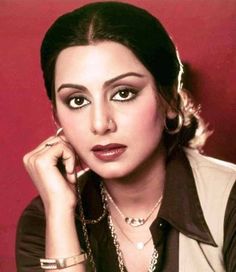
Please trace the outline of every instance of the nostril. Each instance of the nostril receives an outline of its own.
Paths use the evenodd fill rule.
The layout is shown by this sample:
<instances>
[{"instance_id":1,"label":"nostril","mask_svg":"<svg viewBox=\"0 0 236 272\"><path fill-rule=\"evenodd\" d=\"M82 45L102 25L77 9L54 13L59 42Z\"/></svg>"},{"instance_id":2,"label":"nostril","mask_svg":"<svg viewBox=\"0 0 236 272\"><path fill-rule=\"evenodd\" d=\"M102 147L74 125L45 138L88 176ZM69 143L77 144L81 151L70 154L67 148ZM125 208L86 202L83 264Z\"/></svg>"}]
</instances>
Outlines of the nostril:
<instances>
[{"instance_id":1,"label":"nostril","mask_svg":"<svg viewBox=\"0 0 236 272\"><path fill-rule=\"evenodd\" d=\"M114 132L116 129L116 125L113 119L111 118L107 118L109 119L105 119L101 120L101 119L93 121L92 132L95 134L101 134L99 135L105 134L110 132Z\"/></svg>"}]
</instances>

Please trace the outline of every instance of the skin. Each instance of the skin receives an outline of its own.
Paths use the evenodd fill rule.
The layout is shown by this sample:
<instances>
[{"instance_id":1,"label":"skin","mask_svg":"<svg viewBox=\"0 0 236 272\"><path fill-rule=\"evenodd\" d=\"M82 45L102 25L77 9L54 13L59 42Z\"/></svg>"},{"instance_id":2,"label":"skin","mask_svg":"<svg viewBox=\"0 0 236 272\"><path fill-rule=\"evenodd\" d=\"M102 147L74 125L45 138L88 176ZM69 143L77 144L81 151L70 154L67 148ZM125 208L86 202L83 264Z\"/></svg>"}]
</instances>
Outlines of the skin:
<instances>
[{"instance_id":1,"label":"skin","mask_svg":"<svg viewBox=\"0 0 236 272\"><path fill-rule=\"evenodd\" d=\"M56 90L60 89L56 94L57 115L66 137L79 156L88 166L105 179L121 178L132 172L142 164L155 150L161 141L163 126L164 112L156 91L153 78L143 65L136 59L130 51L120 44L104 42L97 45L74 47L68 48L62 51L58 58L56 66L56 76L55 80ZM95 144L119 143L126 145L127 149L120 159L110 162L104 162L96 158L91 150ZM75 99L79 97L84 98L83 102L79 101L82 106L79 108L76 104ZM124 75L121 79L115 80L110 84L105 85L105 82L118 77ZM121 97L120 90L127 90L126 99ZM78 89L70 87L62 87L67 84L79 85ZM124 76L126 74L131 72L141 76L130 75ZM137 93L132 94L129 89L133 90ZM67 105L70 98L71 107ZM109 120L112 120L112 125L108 124ZM145 122L142 121L145 115ZM142 140L149 139L148 142Z\"/></svg>"},{"instance_id":2,"label":"skin","mask_svg":"<svg viewBox=\"0 0 236 272\"><path fill-rule=\"evenodd\" d=\"M134 217L144 217L153 206L161 195L163 190L165 174L165 150L162 139L164 124L164 118L174 118L176 114L169 108L159 96L151 74L134 55L129 49L120 44L112 42L102 42L86 46L76 46L64 49L59 55L56 63L55 76L55 95L56 103L55 116L59 125L63 128L63 133L58 136L49 138L24 157L25 166L37 188L44 203L47 223L46 232L46 257L72 256L81 252L73 217L76 200L74 185L75 181L75 168L80 160L103 178L105 186L121 209L126 214L130 214ZM141 258L139 252L134 253L121 233L117 231L120 244L130 271L136 271L138 266L140 271L146 271L153 249L152 242ZM125 152L114 160L105 162L97 158L91 150L96 145L104 145L110 143L118 143L126 146ZM137 234L123 223L112 206L110 204L110 211L115 220L118 230L118 224L131 238L136 238ZM158 211L157 210L137 235L145 241L150 234L149 228ZM58 158L62 158L67 172L63 176L57 166ZM78 265L67 269L68 272L85 271L84 265ZM137 254L136 264L132 263L133 254ZM53 147L45 147L45 143L53 143ZM64 222L60 222L63 215Z\"/></svg>"}]
</instances>

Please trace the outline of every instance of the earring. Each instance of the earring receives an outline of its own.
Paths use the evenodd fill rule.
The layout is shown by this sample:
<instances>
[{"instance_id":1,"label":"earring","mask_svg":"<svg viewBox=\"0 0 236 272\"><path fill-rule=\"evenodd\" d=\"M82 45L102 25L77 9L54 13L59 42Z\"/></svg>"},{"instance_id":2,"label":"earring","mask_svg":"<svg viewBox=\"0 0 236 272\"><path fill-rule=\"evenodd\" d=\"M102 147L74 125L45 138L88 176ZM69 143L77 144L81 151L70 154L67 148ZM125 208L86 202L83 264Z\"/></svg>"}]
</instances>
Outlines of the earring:
<instances>
[{"instance_id":1,"label":"earring","mask_svg":"<svg viewBox=\"0 0 236 272\"><path fill-rule=\"evenodd\" d=\"M173 135L178 133L181 129L183 125L183 118L182 114L179 113L177 116L178 120L178 124L176 128L175 129L171 128L170 129L167 125L167 121L166 123L167 117L164 121L164 126L168 134L169 134ZM168 119L172 121L174 119Z\"/></svg>"},{"instance_id":2,"label":"earring","mask_svg":"<svg viewBox=\"0 0 236 272\"><path fill-rule=\"evenodd\" d=\"M59 128L58 128L56 132L56 136L61 136L59 135L63 132L63 128L61 127Z\"/></svg>"}]
</instances>

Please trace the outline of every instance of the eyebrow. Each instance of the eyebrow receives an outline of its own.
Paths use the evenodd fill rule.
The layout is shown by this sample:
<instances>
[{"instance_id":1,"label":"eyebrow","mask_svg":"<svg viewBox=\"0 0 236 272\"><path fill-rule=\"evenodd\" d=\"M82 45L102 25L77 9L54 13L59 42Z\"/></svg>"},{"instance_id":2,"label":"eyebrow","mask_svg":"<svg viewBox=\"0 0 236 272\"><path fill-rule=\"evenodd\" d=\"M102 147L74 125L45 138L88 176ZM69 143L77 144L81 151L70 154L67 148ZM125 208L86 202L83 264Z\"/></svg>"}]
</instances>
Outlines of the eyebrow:
<instances>
[{"instance_id":1,"label":"eyebrow","mask_svg":"<svg viewBox=\"0 0 236 272\"><path fill-rule=\"evenodd\" d=\"M104 86L105 87L110 85L116 81L120 80L121 79L126 77L133 76L141 78L145 76L144 75L134 72L127 72L129 73L122 74L118 76L108 80L103 84ZM77 84L65 83L66 84L62 84L58 89L57 91L58 93L61 89L66 88L73 88L86 91L88 89L82 85Z\"/></svg>"}]
</instances>

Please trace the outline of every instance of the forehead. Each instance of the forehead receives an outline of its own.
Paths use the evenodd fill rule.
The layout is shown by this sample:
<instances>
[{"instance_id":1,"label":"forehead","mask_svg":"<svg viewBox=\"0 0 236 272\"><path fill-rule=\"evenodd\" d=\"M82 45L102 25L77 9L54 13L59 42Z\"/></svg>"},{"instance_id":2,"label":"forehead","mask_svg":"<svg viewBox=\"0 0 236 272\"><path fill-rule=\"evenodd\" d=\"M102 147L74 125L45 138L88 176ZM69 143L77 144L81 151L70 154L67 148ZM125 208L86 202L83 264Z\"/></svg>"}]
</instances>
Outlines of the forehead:
<instances>
[{"instance_id":1,"label":"forehead","mask_svg":"<svg viewBox=\"0 0 236 272\"><path fill-rule=\"evenodd\" d=\"M59 55L56 62L55 77L55 86L66 81L76 81L91 82L92 79L100 81L101 80L107 80L116 76L123 73L135 72L144 74L145 75L151 77L151 75L145 67L132 52L131 50L124 46L118 43L112 42L102 42L90 45L82 46L75 46L64 49Z\"/></svg>"}]
</instances>

